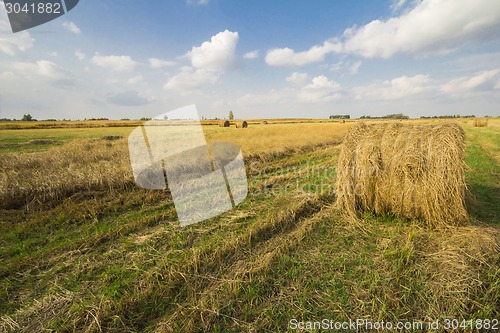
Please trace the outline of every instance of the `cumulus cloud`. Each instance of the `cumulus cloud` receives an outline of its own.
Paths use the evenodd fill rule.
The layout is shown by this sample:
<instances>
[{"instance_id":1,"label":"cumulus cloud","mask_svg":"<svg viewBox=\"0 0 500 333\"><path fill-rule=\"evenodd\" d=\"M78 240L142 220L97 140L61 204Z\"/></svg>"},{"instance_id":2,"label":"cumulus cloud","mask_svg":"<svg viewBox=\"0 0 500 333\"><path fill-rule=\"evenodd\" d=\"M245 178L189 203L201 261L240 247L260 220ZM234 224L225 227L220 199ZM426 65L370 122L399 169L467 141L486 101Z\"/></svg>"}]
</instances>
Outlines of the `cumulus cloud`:
<instances>
[{"instance_id":1,"label":"cumulus cloud","mask_svg":"<svg viewBox=\"0 0 500 333\"><path fill-rule=\"evenodd\" d=\"M480 72L472 76L465 76L455 79L449 81L445 83L440 86L440 90L444 93L453 96L457 97L467 95L468 93L480 91L486 91L494 89L499 89L500 77L500 69L494 69Z\"/></svg>"},{"instance_id":2,"label":"cumulus cloud","mask_svg":"<svg viewBox=\"0 0 500 333\"><path fill-rule=\"evenodd\" d=\"M358 61L350 65L349 70L349 71L352 75L356 74L359 70L360 66L361 68L362 62L360 61Z\"/></svg>"},{"instance_id":3,"label":"cumulus cloud","mask_svg":"<svg viewBox=\"0 0 500 333\"><path fill-rule=\"evenodd\" d=\"M144 79L142 75L138 75L136 76L131 78L127 80L127 83L130 84L135 84L143 81Z\"/></svg>"},{"instance_id":4,"label":"cumulus cloud","mask_svg":"<svg viewBox=\"0 0 500 333\"><path fill-rule=\"evenodd\" d=\"M283 67L288 66L300 66L323 61L327 54L336 52L337 53L341 52L342 48L341 44L335 40L330 41L326 41L321 45L316 45L312 47L307 51L297 52L289 48L277 48L268 51L265 58L266 63L271 66L279 66Z\"/></svg>"},{"instance_id":5,"label":"cumulus cloud","mask_svg":"<svg viewBox=\"0 0 500 333\"><path fill-rule=\"evenodd\" d=\"M394 13L400 11L406 5L408 1L406 0L393 0L390 6L391 11Z\"/></svg>"},{"instance_id":6,"label":"cumulus cloud","mask_svg":"<svg viewBox=\"0 0 500 333\"><path fill-rule=\"evenodd\" d=\"M185 56L191 60L192 67L183 67L180 73L169 79L163 88L167 90L175 90L183 92L199 89L205 86L214 84L218 79L221 74L227 70L234 68L237 60L235 54L235 49L238 42L238 33L226 30L211 37L210 41L203 42L200 46L192 48Z\"/></svg>"},{"instance_id":7,"label":"cumulus cloud","mask_svg":"<svg viewBox=\"0 0 500 333\"><path fill-rule=\"evenodd\" d=\"M239 33L226 30L211 37L211 40L203 43L198 47L193 47L187 54L187 56L191 61L192 66L196 68L203 69L215 72L222 72L234 67L236 63L235 49L239 39L238 34Z\"/></svg>"},{"instance_id":8,"label":"cumulus cloud","mask_svg":"<svg viewBox=\"0 0 500 333\"><path fill-rule=\"evenodd\" d=\"M337 100L341 98L341 85L337 82L330 80L324 75L320 75L313 78L311 82L302 88L298 96L299 101L306 102L327 102Z\"/></svg>"},{"instance_id":9,"label":"cumulus cloud","mask_svg":"<svg viewBox=\"0 0 500 333\"><path fill-rule=\"evenodd\" d=\"M85 53L84 53L80 51L75 51L75 57L79 60L84 60L86 56Z\"/></svg>"},{"instance_id":10,"label":"cumulus cloud","mask_svg":"<svg viewBox=\"0 0 500 333\"><path fill-rule=\"evenodd\" d=\"M17 62L13 63L12 67L16 70L18 74L28 78L32 78L36 75L47 78L55 80L60 80L69 78L69 73L61 68L53 62L46 60L41 60L34 63L28 62Z\"/></svg>"},{"instance_id":11,"label":"cumulus cloud","mask_svg":"<svg viewBox=\"0 0 500 333\"><path fill-rule=\"evenodd\" d=\"M25 51L32 47L34 40L28 32L24 31L13 34L9 23L7 19L7 14L4 15L4 8L0 8L0 53L3 53L12 56ZM1 3L0 7L4 7Z\"/></svg>"},{"instance_id":12,"label":"cumulus cloud","mask_svg":"<svg viewBox=\"0 0 500 333\"><path fill-rule=\"evenodd\" d=\"M143 96L138 92L134 90L129 90L131 91L127 91L107 96L106 101L111 104L122 106L142 106L151 103L151 100Z\"/></svg>"},{"instance_id":13,"label":"cumulus cloud","mask_svg":"<svg viewBox=\"0 0 500 333\"><path fill-rule=\"evenodd\" d=\"M135 69L138 63L133 60L130 56L113 56L115 55L107 56L101 56L97 54L92 58L92 63L98 66L114 71L129 71Z\"/></svg>"},{"instance_id":14,"label":"cumulus cloud","mask_svg":"<svg viewBox=\"0 0 500 333\"><path fill-rule=\"evenodd\" d=\"M63 79L68 77L67 73L54 63L50 61L44 60L42 60L37 62L38 72L40 75L49 78L58 80L59 79Z\"/></svg>"},{"instance_id":15,"label":"cumulus cloud","mask_svg":"<svg viewBox=\"0 0 500 333\"><path fill-rule=\"evenodd\" d=\"M300 84L298 85L305 83L308 77L308 75L307 73L303 73L295 72L286 78L286 81L295 84Z\"/></svg>"},{"instance_id":16,"label":"cumulus cloud","mask_svg":"<svg viewBox=\"0 0 500 333\"><path fill-rule=\"evenodd\" d=\"M67 29L69 31L74 34L81 34L81 30L74 22L70 21L66 21L62 23L63 27Z\"/></svg>"},{"instance_id":17,"label":"cumulus cloud","mask_svg":"<svg viewBox=\"0 0 500 333\"><path fill-rule=\"evenodd\" d=\"M204 69L196 69L189 67L184 67L181 72L168 80L164 87L165 90L174 90L183 92L197 89L201 88L205 86L214 84L218 79L218 74L208 71Z\"/></svg>"},{"instance_id":18,"label":"cumulus cloud","mask_svg":"<svg viewBox=\"0 0 500 333\"><path fill-rule=\"evenodd\" d=\"M385 21L375 20L359 28L355 26L344 31L344 52L358 54L368 58L389 58L399 53L421 53L449 51L469 41L480 39L500 39L498 32L500 28L500 3L496 1L484 0L471 1L467 0L425 0L416 3L415 7L398 17L394 17ZM404 5L405 1L398 1L396 7Z\"/></svg>"},{"instance_id":19,"label":"cumulus cloud","mask_svg":"<svg viewBox=\"0 0 500 333\"><path fill-rule=\"evenodd\" d=\"M404 76L364 86L353 88L354 99L379 100L394 100L406 97L415 96L431 90L432 88L432 81L428 75L420 74L410 77Z\"/></svg>"},{"instance_id":20,"label":"cumulus cloud","mask_svg":"<svg viewBox=\"0 0 500 333\"><path fill-rule=\"evenodd\" d=\"M176 63L172 61L169 61L156 58L149 58L149 63L151 68L154 69L159 69L167 67L174 66Z\"/></svg>"},{"instance_id":21,"label":"cumulus cloud","mask_svg":"<svg viewBox=\"0 0 500 333\"><path fill-rule=\"evenodd\" d=\"M316 103L331 102L339 99L342 97L341 92L342 89L340 84L327 78L326 76L321 75L313 78L309 83L298 86L281 89L273 89L267 92L258 94L247 94L240 97L235 102L241 106L291 105L299 103ZM300 78L301 83L306 80L302 74L306 73L295 73L288 77Z\"/></svg>"},{"instance_id":22,"label":"cumulus cloud","mask_svg":"<svg viewBox=\"0 0 500 333\"><path fill-rule=\"evenodd\" d=\"M259 51L257 50L253 50L255 51L248 52L243 55L243 58L246 59L254 59L258 58Z\"/></svg>"}]
</instances>

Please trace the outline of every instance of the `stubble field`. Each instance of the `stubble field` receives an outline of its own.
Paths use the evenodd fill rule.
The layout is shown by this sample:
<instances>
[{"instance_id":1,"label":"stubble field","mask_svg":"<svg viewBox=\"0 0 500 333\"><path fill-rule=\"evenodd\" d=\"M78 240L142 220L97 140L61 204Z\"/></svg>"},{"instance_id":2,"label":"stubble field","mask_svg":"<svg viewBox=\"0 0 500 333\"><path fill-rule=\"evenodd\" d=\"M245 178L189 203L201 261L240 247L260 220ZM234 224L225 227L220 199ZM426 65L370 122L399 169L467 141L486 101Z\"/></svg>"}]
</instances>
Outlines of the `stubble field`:
<instances>
[{"instance_id":1,"label":"stubble field","mask_svg":"<svg viewBox=\"0 0 500 333\"><path fill-rule=\"evenodd\" d=\"M229 141L241 146L245 160L249 189L248 198L234 209L210 220L182 228L178 224L172 199L168 192L140 189L134 185L125 138L138 123L119 122L119 126L87 126L78 129L68 123L58 128L0 127L0 316L0 332L39 332L45 329L60 332L229 332L278 332L291 330L290 320L313 321L327 318L336 321L361 319L390 322L407 321L426 322L448 318L471 320L498 319L500 299L500 120L496 117L484 127L475 127L472 120L459 122L466 132L466 156L467 208L471 218L470 225L437 229L425 227L421 223L391 216L376 216L366 213L357 220L348 217L334 206L337 159L343 137L356 122L320 122L251 123L248 129L222 128L208 124L203 127L208 142Z\"/></svg>"}]
</instances>

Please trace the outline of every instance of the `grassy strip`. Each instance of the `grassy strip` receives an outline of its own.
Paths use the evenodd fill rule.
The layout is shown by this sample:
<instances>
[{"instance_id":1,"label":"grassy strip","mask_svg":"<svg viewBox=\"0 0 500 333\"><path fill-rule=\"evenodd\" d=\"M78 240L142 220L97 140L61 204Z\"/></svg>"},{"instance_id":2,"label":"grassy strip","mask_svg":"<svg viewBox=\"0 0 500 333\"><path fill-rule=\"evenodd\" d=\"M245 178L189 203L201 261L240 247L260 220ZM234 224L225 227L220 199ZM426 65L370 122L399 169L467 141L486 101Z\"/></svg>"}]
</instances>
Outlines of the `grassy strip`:
<instances>
[{"instance_id":1,"label":"grassy strip","mask_svg":"<svg viewBox=\"0 0 500 333\"><path fill-rule=\"evenodd\" d=\"M498 225L500 222L500 205L497 204L500 202L500 164L497 163L497 157L494 149L489 150L485 149L485 141L498 147L500 142L491 141L484 136L484 128L466 128L468 142L466 148L467 155L466 162L469 168L466 171L466 182L469 190L468 205L469 213L476 219L484 222L493 223Z\"/></svg>"}]
</instances>

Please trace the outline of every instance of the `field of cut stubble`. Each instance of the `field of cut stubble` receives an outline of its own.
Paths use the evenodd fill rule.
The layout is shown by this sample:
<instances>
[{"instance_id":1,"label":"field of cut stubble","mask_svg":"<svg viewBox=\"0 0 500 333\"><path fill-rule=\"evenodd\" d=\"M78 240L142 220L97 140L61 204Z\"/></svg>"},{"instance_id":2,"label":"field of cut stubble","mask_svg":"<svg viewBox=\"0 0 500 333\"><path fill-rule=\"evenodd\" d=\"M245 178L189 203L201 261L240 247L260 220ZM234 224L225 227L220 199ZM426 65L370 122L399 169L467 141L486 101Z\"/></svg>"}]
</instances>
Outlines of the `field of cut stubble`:
<instances>
[{"instance_id":1,"label":"field of cut stubble","mask_svg":"<svg viewBox=\"0 0 500 333\"><path fill-rule=\"evenodd\" d=\"M474 320L499 318L500 290L500 141L500 119L491 119L486 127L474 127L472 120L461 123L466 132L468 205L472 225L438 230L425 228L417 221L366 214L358 221L350 220L334 207L336 163L343 136L355 122L252 124L246 129L203 126L208 141L230 141L239 144L244 154L249 182L249 196L235 209L215 218L184 228L179 227L169 192L139 189L134 184L128 158L126 135L134 128L121 121L119 126L72 128L71 124L55 128L0 129L0 332L37 332L45 330L60 332L229 332L278 332L290 330L289 320L311 321L326 318L338 321L361 318L373 321L428 321L446 318ZM105 140L103 136L123 136L115 140Z\"/></svg>"}]
</instances>

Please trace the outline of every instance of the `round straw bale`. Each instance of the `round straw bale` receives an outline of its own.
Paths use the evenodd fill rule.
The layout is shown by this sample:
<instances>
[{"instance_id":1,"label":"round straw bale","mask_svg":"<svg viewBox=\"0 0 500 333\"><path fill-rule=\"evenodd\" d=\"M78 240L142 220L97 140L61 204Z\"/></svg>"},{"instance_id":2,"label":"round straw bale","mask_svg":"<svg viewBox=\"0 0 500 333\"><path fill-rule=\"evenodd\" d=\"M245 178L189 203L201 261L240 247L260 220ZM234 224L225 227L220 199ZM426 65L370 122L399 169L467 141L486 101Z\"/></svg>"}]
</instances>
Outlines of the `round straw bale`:
<instances>
[{"instance_id":1,"label":"round straw bale","mask_svg":"<svg viewBox=\"0 0 500 333\"><path fill-rule=\"evenodd\" d=\"M488 118L475 118L474 121L474 127L486 127L488 124Z\"/></svg>"},{"instance_id":2,"label":"round straw bale","mask_svg":"<svg viewBox=\"0 0 500 333\"><path fill-rule=\"evenodd\" d=\"M236 123L236 128L246 128L248 127L248 123L245 121L239 121L237 122Z\"/></svg>"},{"instance_id":3,"label":"round straw bale","mask_svg":"<svg viewBox=\"0 0 500 333\"><path fill-rule=\"evenodd\" d=\"M229 120L223 120L219 122L219 127L230 127L230 124Z\"/></svg>"},{"instance_id":4,"label":"round straw bale","mask_svg":"<svg viewBox=\"0 0 500 333\"><path fill-rule=\"evenodd\" d=\"M371 211L377 214L401 216L412 219L420 219L432 226L461 225L469 219L465 206L464 153L464 131L459 125L448 123L437 125L408 125L400 123L370 124L361 123L350 130L344 139L338 161L337 188L337 206L351 215L355 215L359 211Z\"/></svg>"}]
</instances>

